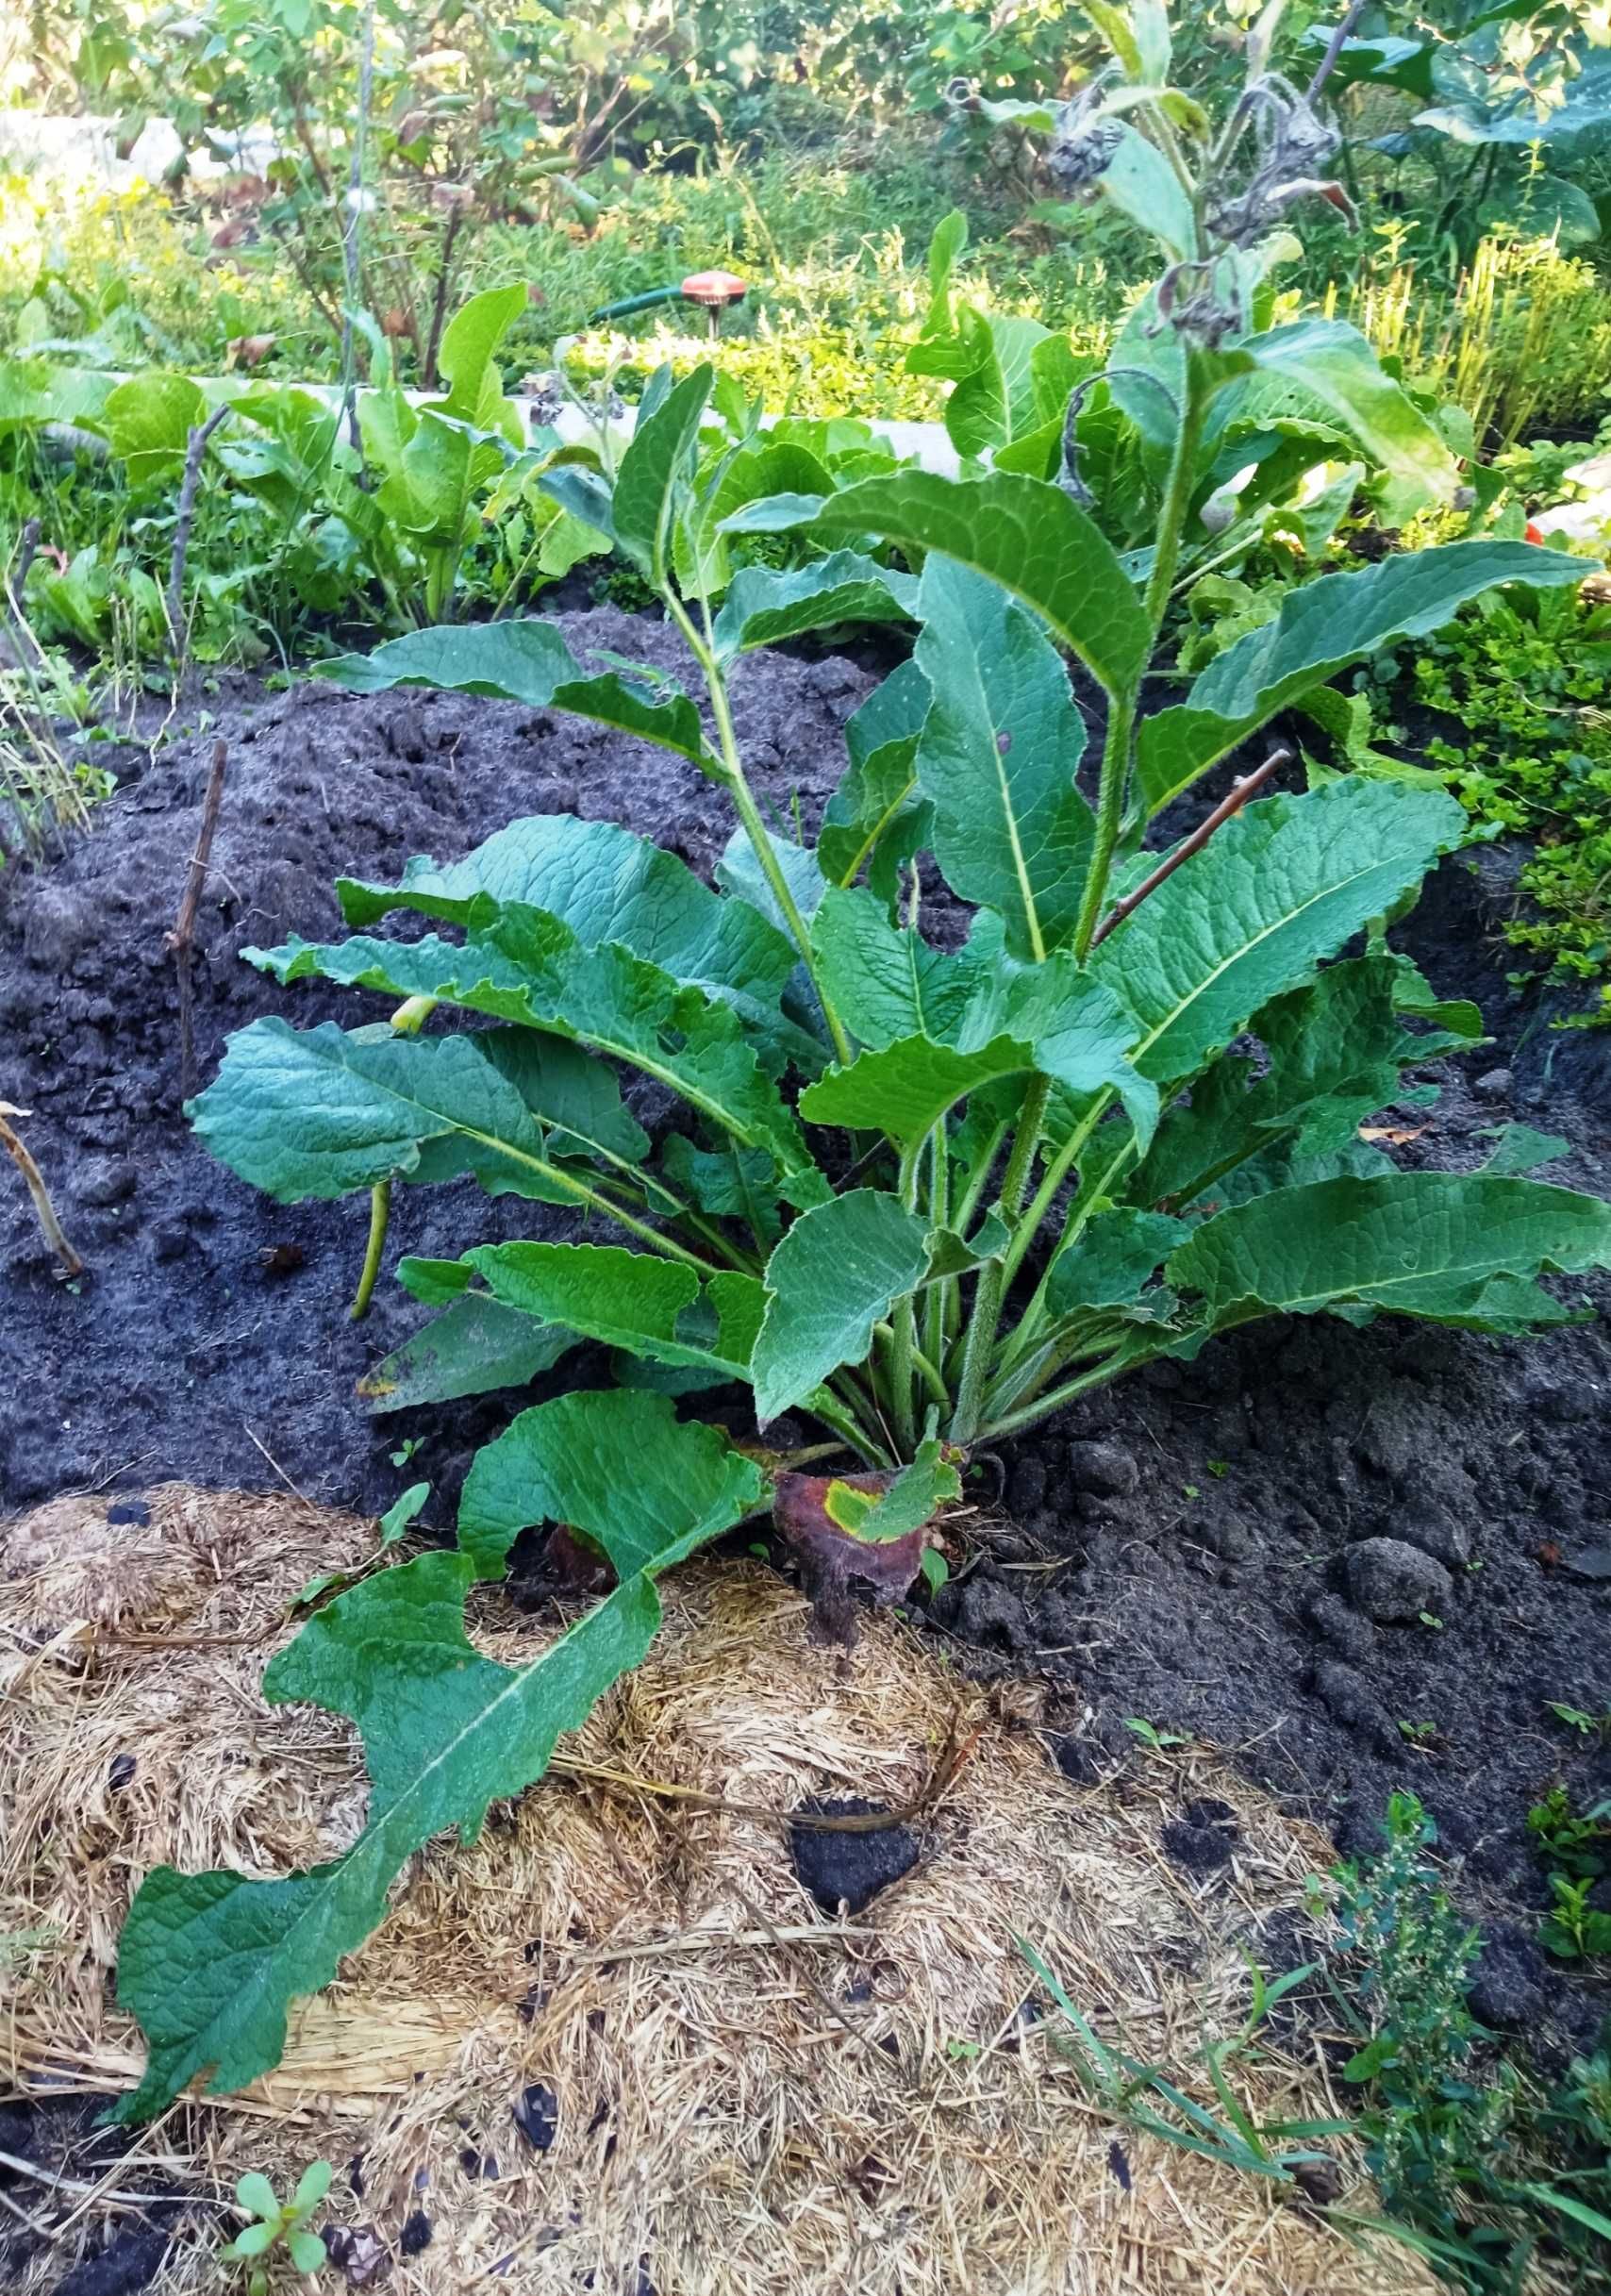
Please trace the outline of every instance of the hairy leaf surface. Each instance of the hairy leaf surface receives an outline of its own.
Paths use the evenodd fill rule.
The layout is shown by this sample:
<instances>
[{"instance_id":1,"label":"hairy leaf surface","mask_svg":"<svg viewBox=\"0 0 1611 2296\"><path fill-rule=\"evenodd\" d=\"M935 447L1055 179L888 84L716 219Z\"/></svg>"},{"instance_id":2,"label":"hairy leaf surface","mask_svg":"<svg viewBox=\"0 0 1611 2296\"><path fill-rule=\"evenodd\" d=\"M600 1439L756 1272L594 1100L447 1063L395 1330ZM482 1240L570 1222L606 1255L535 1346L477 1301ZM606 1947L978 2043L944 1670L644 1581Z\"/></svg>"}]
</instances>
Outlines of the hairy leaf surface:
<instances>
[{"instance_id":1,"label":"hairy leaf surface","mask_svg":"<svg viewBox=\"0 0 1611 2296\"><path fill-rule=\"evenodd\" d=\"M1341 1177L1257 1196L1208 1219L1171 1255L1165 1273L1175 1289L1198 1295L1209 1328L1223 1328L1272 1311L1301 1314L1381 1308L1482 1330L1515 1331L1561 1318L1560 1307L1528 1280L1542 1273L1569 1273L1611 1264L1611 1205L1586 1195L1516 1177L1418 1172L1367 1179Z\"/></svg>"},{"instance_id":2,"label":"hairy leaf surface","mask_svg":"<svg viewBox=\"0 0 1611 2296\"><path fill-rule=\"evenodd\" d=\"M1458 842L1466 826L1462 807L1443 792L1353 777L1298 797L1278 796L1254 802L1231 820L1093 952L1090 973L1120 994L1140 1023L1132 1056L1140 1073L1163 1087L1184 1081L1233 1039L1269 1000L1312 980L1317 965L1418 884L1434 858Z\"/></svg>"},{"instance_id":3,"label":"hairy leaf surface","mask_svg":"<svg viewBox=\"0 0 1611 2296\"><path fill-rule=\"evenodd\" d=\"M614 670L592 675L578 663L555 624L535 619L424 628L383 643L367 654L349 654L314 665L314 673L354 692L376 692L406 685L460 690L567 710L672 750L719 778L723 769L706 742L696 705L674 686L645 672L640 678Z\"/></svg>"},{"instance_id":4,"label":"hairy leaf surface","mask_svg":"<svg viewBox=\"0 0 1611 2296\"><path fill-rule=\"evenodd\" d=\"M1476 540L1392 556L1360 572L1333 574L1287 591L1276 619L1244 635L1209 664L1179 705L1154 714L1142 724L1138 746L1138 771L1149 810L1157 810L1278 711L1348 665L1401 639L1423 636L1440 627L1468 601L1506 581L1542 588L1581 582L1585 561L1528 543Z\"/></svg>"},{"instance_id":5,"label":"hairy leaf surface","mask_svg":"<svg viewBox=\"0 0 1611 2296\"><path fill-rule=\"evenodd\" d=\"M564 1397L521 1415L519 1441L503 1456L519 1492L507 1536L490 1488L484 1518L473 1513L463 1552L427 1554L361 1583L315 1615L267 1671L265 1692L274 1703L308 1702L352 1718L363 1736L372 1792L364 1833L345 1855L304 1873L260 1882L226 1871L186 1875L158 1867L143 1881L121 1938L118 2002L140 2020L150 2048L144 2078L115 2112L125 2122L149 2119L201 2072L213 2094L241 2088L279 2061L291 2000L324 1987L384 1916L390 1886L407 1857L448 1825L473 1839L491 1801L522 1791L543 1772L559 1735L580 1725L604 1689L643 1656L660 1621L655 1577L756 1506L764 1489L758 1469L729 1452L712 1429L680 1427L665 1399L623 1391ZM464 1633L463 1601L479 1570L497 1568L517 1527L544 1518L571 1522L604 1549L620 1575L616 1590L524 1669L509 1669L478 1655Z\"/></svg>"},{"instance_id":6,"label":"hairy leaf surface","mask_svg":"<svg viewBox=\"0 0 1611 2296\"><path fill-rule=\"evenodd\" d=\"M1018 957L1038 960L1072 932L1094 837L1094 816L1073 783L1087 737L1060 656L1035 622L995 583L938 557L926 566L922 585L922 629L913 657L933 695L915 757L919 783L934 808L932 847L947 881L958 896L999 911L1005 920L1007 947Z\"/></svg>"}]
</instances>

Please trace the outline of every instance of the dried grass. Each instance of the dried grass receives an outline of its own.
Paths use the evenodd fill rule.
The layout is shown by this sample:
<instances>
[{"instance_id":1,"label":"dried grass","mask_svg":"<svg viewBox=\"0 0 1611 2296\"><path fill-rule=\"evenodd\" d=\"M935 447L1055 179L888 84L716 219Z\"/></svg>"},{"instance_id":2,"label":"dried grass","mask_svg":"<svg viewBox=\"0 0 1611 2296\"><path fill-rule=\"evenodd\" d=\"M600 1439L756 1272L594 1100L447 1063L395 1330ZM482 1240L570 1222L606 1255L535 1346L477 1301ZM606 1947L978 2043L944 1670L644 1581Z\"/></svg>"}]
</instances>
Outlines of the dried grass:
<instances>
[{"instance_id":1,"label":"dried grass","mask_svg":"<svg viewBox=\"0 0 1611 2296\"><path fill-rule=\"evenodd\" d=\"M1013 1933L1039 1941L1102 2026L1192 2080L1199 2035L1239 2020L1246 1974L1235 1942L1272 1910L1296 1905L1325 1843L1202 1757L1104 1789L1074 1790L1047 1759L1031 1689L989 1693L960 1679L896 1622L870 1622L855 1654L830 1659L809 1643L800 1598L758 1566L689 1566L668 1584L666 1629L645 1667L605 1702L545 1786L495 1810L473 1849L443 1838L412 1864L390 1918L328 1994L300 2010L281 2070L240 2098L183 2101L114 2172L121 2188L159 2171L216 2194L249 2166L286 2183L312 2156L364 2157L361 2204L337 2180L330 2215L375 2224L395 2255L387 2287L410 2296L654 2289L670 2296L1127 2296L1130 2291L1215 2290L1217 2296L1356 2296L1433 2285L1390 2243L1361 2251L1269 2186L1126 2134L1127 2192L1109 2163L1115 2126L1087 2106L1049 2036L1018 2017L1029 1985ZM288 1500L164 1488L150 1494L150 1524L108 1525L105 1501L64 1499L0 1531L0 1738L8 1785L0 1815L0 1928L30 1934L0 2027L0 2060L20 2094L125 2088L140 2061L139 2035L109 2003L116 1935L138 1876L157 1861L274 1872L340 1848L361 1824L364 1785L347 1725L311 1708L270 1709L257 1686L297 1586L370 1550L372 1526ZM806 1791L862 1791L900 1804L919 1793L955 1722L969 1757L925 1829L922 1862L852 1923L827 1922L798 1886L776 1824L647 1792L623 1781L646 1778L785 1812ZM1157 1827L1183 1790L1212 1790L1236 1805L1243 1837L1228 1887L1201 1894L1162 1857ZM165 2292L220 2288L219 2218L195 2212L153 2287ZM1252 2092L1265 2113L1334 2110L1320 2058L1260 2069ZM490 1590L476 1598L476 1639L506 1661L535 1654L547 1631ZM534 2155L511 2125L512 2101L540 2080L559 2099L553 2149ZM49 2288L94 2220L94 2210L6 2285L27 2296ZM433 2243L408 2261L395 2253L403 2219L423 2206ZM40 2188L17 2195L59 2222L77 2204ZM496 2156L495 2182L465 2171L468 2151ZM120 1754L137 1761L125 1786L108 1782Z\"/></svg>"}]
</instances>

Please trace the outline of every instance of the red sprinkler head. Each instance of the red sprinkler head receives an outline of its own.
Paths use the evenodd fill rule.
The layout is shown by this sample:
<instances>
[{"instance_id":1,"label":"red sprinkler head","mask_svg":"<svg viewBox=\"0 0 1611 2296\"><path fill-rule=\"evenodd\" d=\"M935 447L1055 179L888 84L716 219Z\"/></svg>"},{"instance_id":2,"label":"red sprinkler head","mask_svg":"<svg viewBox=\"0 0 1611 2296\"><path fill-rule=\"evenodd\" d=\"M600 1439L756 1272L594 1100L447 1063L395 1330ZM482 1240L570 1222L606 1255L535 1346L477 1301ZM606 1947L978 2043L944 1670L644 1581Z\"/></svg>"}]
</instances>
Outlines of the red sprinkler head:
<instances>
[{"instance_id":1,"label":"red sprinkler head","mask_svg":"<svg viewBox=\"0 0 1611 2296\"><path fill-rule=\"evenodd\" d=\"M747 292L747 282L731 273L720 270L711 270L684 276L679 290L683 298L707 309L712 336L718 331L722 311L742 301Z\"/></svg>"}]
</instances>

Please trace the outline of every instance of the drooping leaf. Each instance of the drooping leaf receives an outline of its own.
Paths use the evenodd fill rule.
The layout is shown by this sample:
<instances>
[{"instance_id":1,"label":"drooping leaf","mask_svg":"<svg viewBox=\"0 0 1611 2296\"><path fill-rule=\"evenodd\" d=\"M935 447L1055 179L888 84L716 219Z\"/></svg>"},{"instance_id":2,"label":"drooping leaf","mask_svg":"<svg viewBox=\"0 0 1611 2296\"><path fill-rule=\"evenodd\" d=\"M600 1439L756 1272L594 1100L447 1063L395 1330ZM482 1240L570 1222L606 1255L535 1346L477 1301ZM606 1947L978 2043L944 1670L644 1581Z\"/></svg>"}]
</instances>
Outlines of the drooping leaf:
<instances>
[{"instance_id":1,"label":"drooping leaf","mask_svg":"<svg viewBox=\"0 0 1611 2296\"><path fill-rule=\"evenodd\" d=\"M876 535L904 548L938 552L992 579L1044 620L1056 639L1081 658L1109 691L1123 688L1138 674L1151 647L1151 634L1140 600L1114 550L1094 522L1058 486L1005 472L966 483L910 469L847 488L817 509L812 524L823 537Z\"/></svg>"},{"instance_id":2,"label":"drooping leaf","mask_svg":"<svg viewBox=\"0 0 1611 2296\"><path fill-rule=\"evenodd\" d=\"M1368 1179L1344 1177L1256 1196L1206 1221L1170 1256L1165 1275L1178 1290L1198 1295L1207 1326L1220 1330L1268 1312L1306 1313L1381 1308L1481 1330L1516 1331L1560 1318L1561 1310L1530 1278L1611 1265L1611 1204L1516 1177L1419 1172Z\"/></svg>"},{"instance_id":3,"label":"drooping leaf","mask_svg":"<svg viewBox=\"0 0 1611 2296\"><path fill-rule=\"evenodd\" d=\"M750 1365L757 1416L763 1424L806 1398L837 1367L867 1356L874 1324L922 1280L928 1257L928 1233L923 1222L889 1195L860 1188L802 1214L776 1247L766 1268L767 1307Z\"/></svg>"},{"instance_id":4,"label":"drooping leaf","mask_svg":"<svg viewBox=\"0 0 1611 2296\"><path fill-rule=\"evenodd\" d=\"M839 1478L830 1481L822 1504L834 1525L866 1543L876 1545L902 1539L928 1523L940 1506L957 1501L962 1491L955 1465L945 1458L941 1442L933 1438L923 1440L913 1458L881 1492L870 1488L871 1478L861 1482Z\"/></svg>"},{"instance_id":5,"label":"drooping leaf","mask_svg":"<svg viewBox=\"0 0 1611 2296\"><path fill-rule=\"evenodd\" d=\"M1003 1076L1033 1073L1035 1056L1029 1044L1001 1036L967 1054L922 1036L908 1036L879 1049L865 1051L847 1066L834 1068L802 1093L799 1111L811 1123L881 1131L905 1149L918 1145L956 1102Z\"/></svg>"},{"instance_id":6,"label":"drooping leaf","mask_svg":"<svg viewBox=\"0 0 1611 2296\"><path fill-rule=\"evenodd\" d=\"M1189 1100L1170 1107L1128 1192L1143 1203L1187 1207L1249 1158L1267 1159L1277 1146L1299 1164L1346 1152L1352 1160L1337 1169L1354 1169L1358 1125L1403 1095L1402 1070L1449 1048L1451 1040L1414 1034L1403 1025L1398 993L1402 977L1401 962L1382 954L1330 963L1311 985L1277 997L1253 1016L1249 1025L1263 1048L1262 1057L1228 1056L1193 1085ZM1324 1176L1320 1171L1304 1170L1306 1179Z\"/></svg>"},{"instance_id":7,"label":"drooping leaf","mask_svg":"<svg viewBox=\"0 0 1611 2296\"><path fill-rule=\"evenodd\" d=\"M522 1791L544 1772L558 1736L580 1725L601 1693L644 1655L661 1618L654 1578L759 1505L764 1479L708 1428L680 1426L665 1399L621 1391L563 1397L523 1414L505 1438L507 1500L500 1515L489 1482L487 1519L472 1514L463 1551L429 1553L363 1582L317 1613L269 1668L264 1690L273 1702L307 1702L351 1717L363 1736L371 1789L366 1827L351 1850L307 1872L264 1882L220 1871L188 1876L159 1866L142 1882L119 1946L118 2003L141 2021L150 2050L143 2080L114 2110L123 2122L148 2120L201 2072L214 2094L240 2088L279 2061L291 2001L324 1987L384 1916L390 1886L407 1858L448 1825L473 1839L491 1802ZM544 1519L569 1521L606 1553L621 1581L610 1596L523 1668L510 1669L478 1655L464 1633L463 1601L479 1569L497 1570L516 1528Z\"/></svg>"},{"instance_id":8,"label":"drooping leaf","mask_svg":"<svg viewBox=\"0 0 1611 2296\"><path fill-rule=\"evenodd\" d=\"M1138 746L1138 774L1149 809L1155 812L1268 719L1347 665L1402 639L1423 636L1444 625L1464 604L1503 583L1515 581L1536 589L1579 583L1586 570L1585 561L1532 544L1476 539L1389 557L1366 570L1330 574L1288 591L1277 617L1243 636L1212 661L1179 705L1154 714L1143 724Z\"/></svg>"},{"instance_id":9,"label":"drooping leaf","mask_svg":"<svg viewBox=\"0 0 1611 2296\"><path fill-rule=\"evenodd\" d=\"M1351 777L1294 798L1281 795L1249 804L1094 950L1089 970L1121 998L1140 1024L1131 1056L1139 1072L1162 1087L1184 1081L1234 1039L1271 999L1307 983L1321 961L1416 886L1439 854L1456 845L1464 832L1463 809L1442 791Z\"/></svg>"},{"instance_id":10,"label":"drooping leaf","mask_svg":"<svg viewBox=\"0 0 1611 2296\"><path fill-rule=\"evenodd\" d=\"M547 1523L563 1523L600 1547L623 1582L635 1572L658 1569L656 1558L668 1544L707 1522L723 1529L761 1504L766 1481L756 1464L729 1449L721 1432L699 1422L678 1423L670 1399L639 1390L570 1393L523 1412L473 1459L459 1500L458 1540L479 1576L497 1576L520 1530ZM699 1530L697 1543L714 1533Z\"/></svg>"},{"instance_id":11,"label":"drooping leaf","mask_svg":"<svg viewBox=\"0 0 1611 2296\"><path fill-rule=\"evenodd\" d=\"M1060 657L1039 626L995 583L938 557L925 569L922 586L922 627L914 658L933 696L917 744L919 787L934 807L932 845L947 882L965 900L999 910L1006 922L1006 945L1018 957L1038 960L1072 932L1095 832L1091 810L1073 784L1087 735Z\"/></svg>"},{"instance_id":12,"label":"drooping leaf","mask_svg":"<svg viewBox=\"0 0 1611 2296\"><path fill-rule=\"evenodd\" d=\"M561 1325L583 1337L664 1363L723 1373L729 1379L746 1378L764 1304L763 1289L757 1278L729 1270L704 1280L689 1266L614 1245L513 1241L473 1248L464 1256L493 1299L542 1323ZM698 1305L707 1311L703 1317L689 1314Z\"/></svg>"},{"instance_id":13,"label":"drooping leaf","mask_svg":"<svg viewBox=\"0 0 1611 2296\"><path fill-rule=\"evenodd\" d=\"M613 944L581 950L561 921L514 906L458 948L431 936L404 944L357 935L345 942L323 946L292 940L277 951L243 953L283 982L317 975L404 999L423 995L556 1035L635 1066L684 1098L744 1146L766 1147L786 1172L816 1178L800 1134L733 1011L697 988L683 988L657 968Z\"/></svg>"},{"instance_id":14,"label":"drooping leaf","mask_svg":"<svg viewBox=\"0 0 1611 2296\"><path fill-rule=\"evenodd\" d=\"M354 692L375 692L405 685L466 691L569 710L673 751L718 778L723 770L706 743L696 706L675 687L644 674L641 682L616 670L591 675L576 660L556 624L534 619L424 628L385 642L367 654L348 654L315 665L315 673Z\"/></svg>"},{"instance_id":15,"label":"drooping leaf","mask_svg":"<svg viewBox=\"0 0 1611 2296\"><path fill-rule=\"evenodd\" d=\"M337 887L345 921L361 927L400 907L457 924L472 924L492 904L518 903L561 918L585 948L616 942L682 982L733 993L762 1007L774 1007L798 957L789 941L753 907L717 895L675 855L611 823L559 814L518 820L490 837L461 860L440 867L424 856L412 858L395 887L341 878Z\"/></svg>"},{"instance_id":16,"label":"drooping leaf","mask_svg":"<svg viewBox=\"0 0 1611 2296\"><path fill-rule=\"evenodd\" d=\"M840 623L885 623L918 619L917 583L911 576L878 565L873 559L850 550L840 550L804 567L784 572L762 567L744 567L735 575L714 624L717 654L724 660L759 646L772 644Z\"/></svg>"},{"instance_id":17,"label":"drooping leaf","mask_svg":"<svg viewBox=\"0 0 1611 2296\"><path fill-rule=\"evenodd\" d=\"M221 1161L282 1203L335 1197L394 1176L429 1183L472 1175L490 1193L513 1192L551 1203L574 1205L588 1201L588 1187L563 1170L528 1102L474 1037L396 1038L388 1031L344 1031L331 1022L302 1032L271 1014L230 1036L219 1075L190 1107L195 1130Z\"/></svg>"},{"instance_id":18,"label":"drooping leaf","mask_svg":"<svg viewBox=\"0 0 1611 2296\"><path fill-rule=\"evenodd\" d=\"M1248 336L1238 345L1264 372L1289 377L1308 394L1331 408L1349 433L1372 458L1426 502L1448 501L1454 491L1458 474L1455 459L1428 418L1416 406L1401 385L1385 373L1368 339L1347 322L1308 318Z\"/></svg>"},{"instance_id":19,"label":"drooping leaf","mask_svg":"<svg viewBox=\"0 0 1611 2296\"><path fill-rule=\"evenodd\" d=\"M457 1299L364 1374L357 1384L357 1392L376 1414L523 1386L555 1365L576 1342L577 1334L558 1326L542 1324L473 1290Z\"/></svg>"}]
</instances>

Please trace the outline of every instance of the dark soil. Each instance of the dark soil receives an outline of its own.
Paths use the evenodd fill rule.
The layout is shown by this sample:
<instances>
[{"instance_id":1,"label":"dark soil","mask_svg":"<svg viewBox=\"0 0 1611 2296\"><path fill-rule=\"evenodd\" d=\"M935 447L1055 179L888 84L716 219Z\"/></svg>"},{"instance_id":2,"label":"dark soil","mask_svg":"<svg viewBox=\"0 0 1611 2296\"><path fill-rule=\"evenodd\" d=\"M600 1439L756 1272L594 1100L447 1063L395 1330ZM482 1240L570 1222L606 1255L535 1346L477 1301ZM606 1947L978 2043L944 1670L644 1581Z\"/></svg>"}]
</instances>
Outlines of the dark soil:
<instances>
[{"instance_id":1,"label":"dark soil","mask_svg":"<svg viewBox=\"0 0 1611 2296\"><path fill-rule=\"evenodd\" d=\"M1527 1807L1559 1775L1583 1805L1611 1791L1611 1749L1564 1730L1547 1704L1611 1709L1611 1343L1599 1324L1523 1347L1403 1323L1363 1330L1319 1320L1256 1328L1213 1345L1192 1367L1162 1364L977 1468L977 1495L1012 1518L940 1591L935 1622L1005 1666L1043 1668L1058 1683L1064 1768L1096 1775L1137 1745L1126 1717L1222 1744L1280 1795L1331 1822L1345 1850L1370 1850L1387 1792L1412 1787L1435 1814L1463 1897L1497 1934L1492 2013L1521 2028L1550 2006L1583 2035L1603 2005L1603 1987L1562 1981L1532 1944L1546 1887L1524 1828ZM402 694L359 700L313 684L278 695L231 677L197 721L101 808L94 831L48 872L0 879L0 1095L34 1111L25 1130L91 1274L61 1287L19 1188L0 1183L0 1252L8 1297L0 1337L0 1509L78 1487L135 1489L167 1477L262 1488L278 1474L319 1501L378 1510L422 1474L436 1486L426 1521L445 1529L470 1453L507 1417L507 1399L370 1421L353 1396L355 1381L420 1321L418 1308L384 1281L367 1323L347 1322L367 1225L361 1203L279 1208L208 1159L181 1121L174 962L165 950L193 847L213 737L230 740L229 778L194 957L199 1075L208 1078L225 1033L272 1009L298 1019L376 1017L380 1003L314 987L286 992L236 960L241 945L337 930L336 874L390 875L418 851L450 858L519 814L565 808L650 832L707 873L730 828L724 800L689 767L580 722L467 697ZM1485 1128L1520 1117L1573 1143L1547 1176L1611 1194L1611 1039L1549 1029L1551 1012L1506 988L1503 924L1514 866L1494 852L1446 866L1399 936L1444 992L1477 995L1498 1040L1435 1075L1442 1099L1404 1114L1403 1160L1470 1167L1488 1153ZM739 735L764 802L812 823L842 763L839 728L876 677L848 659L754 656L734 680ZM510 1198L400 1190L390 1249L445 1255L502 1234L565 1232L561 1216ZM572 640L673 667L681 646L666 626L606 609L568 618ZM1179 1854L1213 1877L1218 1826L1187 1817ZM419 1445L401 1475L389 1456L406 1436Z\"/></svg>"},{"instance_id":2,"label":"dark soil","mask_svg":"<svg viewBox=\"0 0 1611 2296\"><path fill-rule=\"evenodd\" d=\"M56 2286L56 2296L135 2296L156 2278L182 2216L196 2206L194 2196L178 2190L142 2161L127 2176L126 2183L151 2203L140 2211L98 2210L84 2253L75 2255ZM51 2175L64 2174L87 2182L104 2180L139 2133L95 2128L106 2100L99 2096L65 2095L43 2103L0 2105L0 2151L36 2164ZM47 2245L45 2238L8 2214L0 2219L0 2288L19 2286L25 2266ZM0 2187L28 2214L47 2223L59 2218L58 2196L47 2186L14 2170L0 2168ZM201 2219L209 2236L222 2221L213 2209L205 2209Z\"/></svg>"},{"instance_id":3,"label":"dark soil","mask_svg":"<svg viewBox=\"0 0 1611 2296\"><path fill-rule=\"evenodd\" d=\"M826 1914L855 1917L882 1891L913 1869L920 1855L919 1839L908 1826L894 1822L866 1830L834 1829L791 1823L787 1837L796 1876ZM871 1818L888 1814L884 1805L856 1798L803 1801L795 1814L797 1818Z\"/></svg>"}]
</instances>

